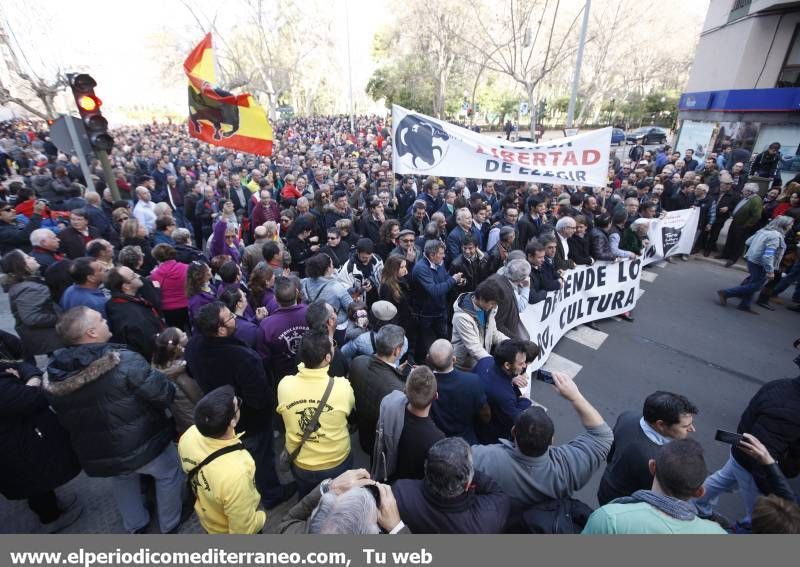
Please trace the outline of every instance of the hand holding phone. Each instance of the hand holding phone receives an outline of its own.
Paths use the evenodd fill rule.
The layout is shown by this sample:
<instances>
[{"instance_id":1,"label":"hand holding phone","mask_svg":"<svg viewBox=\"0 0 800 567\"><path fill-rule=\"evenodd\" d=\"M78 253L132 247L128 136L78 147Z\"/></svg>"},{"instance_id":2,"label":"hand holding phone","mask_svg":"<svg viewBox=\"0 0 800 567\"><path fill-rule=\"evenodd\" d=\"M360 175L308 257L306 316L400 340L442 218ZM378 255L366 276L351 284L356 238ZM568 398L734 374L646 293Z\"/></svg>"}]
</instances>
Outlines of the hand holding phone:
<instances>
[{"instance_id":1,"label":"hand holding phone","mask_svg":"<svg viewBox=\"0 0 800 567\"><path fill-rule=\"evenodd\" d=\"M715 436L715 440L720 442L729 444L735 446L739 444L745 437L741 434L740 434L723 430L717 430Z\"/></svg>"}]
</instances>

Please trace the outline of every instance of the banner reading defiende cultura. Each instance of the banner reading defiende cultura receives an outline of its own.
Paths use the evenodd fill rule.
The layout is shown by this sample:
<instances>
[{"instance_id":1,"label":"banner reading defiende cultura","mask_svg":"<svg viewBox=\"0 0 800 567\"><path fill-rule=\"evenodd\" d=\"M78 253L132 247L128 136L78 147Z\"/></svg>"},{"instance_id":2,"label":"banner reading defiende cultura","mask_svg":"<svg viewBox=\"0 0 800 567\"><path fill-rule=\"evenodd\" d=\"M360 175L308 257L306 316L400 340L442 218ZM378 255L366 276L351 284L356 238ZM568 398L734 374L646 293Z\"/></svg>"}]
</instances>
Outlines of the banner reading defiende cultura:
<instances>
[{"instance_id":1,"label":"banner reading defiende cultura","mask_svg":"<svg viewBox=\"0 0 800 567\"><path fill-rule=\"evenodd\" d=\"M670 212L664 218L651 220L648 229L649 244L640 258L615 262L597 262L591 266L581 266L563 273L564 284L561 290L550 292L544 300L530 306L519 315L532 340L540 347L539 357L529 367L529 371L537 370L543 366L558 341L571 329L579 325L622 314L633 309L638 301L642 267L675 254L689 254L693 245L699 216L699 209L693 208Z\"/></svg>"},{"instance_id":2,"label":"banner reading defiende cultura","mask_svg":"<svg viewBox=\"0 0 800 567\"><path fill-rule=\"evenodd\" d=\"M406 174L492 179L605 187L608 181L608 162L610 150L611 127L541 143L513 142L482 134L394 105L392 114L393 168L395 173Z\"/></svg>"}]
</instances>

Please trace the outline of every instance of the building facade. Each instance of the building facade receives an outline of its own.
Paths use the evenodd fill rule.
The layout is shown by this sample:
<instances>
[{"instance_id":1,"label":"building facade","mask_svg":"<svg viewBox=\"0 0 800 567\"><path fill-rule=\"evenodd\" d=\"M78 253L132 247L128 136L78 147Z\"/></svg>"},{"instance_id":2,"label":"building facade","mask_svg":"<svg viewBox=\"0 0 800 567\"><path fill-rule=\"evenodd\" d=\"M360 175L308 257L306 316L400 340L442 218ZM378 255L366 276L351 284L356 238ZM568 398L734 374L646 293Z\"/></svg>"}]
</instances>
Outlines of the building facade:
<instances>
[{"instance_id":1,"label":"building facade","mask_svg":"<svg viewBox=\"0 0 800 567\"><path fill-rule=\"evenodd\" d=\"M774 142L780 142L782 157L779 176L784 184L800 172L800 2L773 0L711 0L686 89L679 101L679 131L675 147L681 151L692 148L701 157L720 152L728 145L745 149L755 156Z\"/></svg>"}]
</instances>

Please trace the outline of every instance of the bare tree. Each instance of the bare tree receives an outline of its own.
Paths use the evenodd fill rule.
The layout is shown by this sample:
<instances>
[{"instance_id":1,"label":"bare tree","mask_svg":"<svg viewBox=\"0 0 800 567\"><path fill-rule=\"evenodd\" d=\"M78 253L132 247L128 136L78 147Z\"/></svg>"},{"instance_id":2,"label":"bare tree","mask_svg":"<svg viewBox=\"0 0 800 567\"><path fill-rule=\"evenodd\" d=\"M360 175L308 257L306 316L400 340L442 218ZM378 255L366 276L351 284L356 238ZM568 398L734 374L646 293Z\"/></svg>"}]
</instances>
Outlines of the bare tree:
<instances>
[{"instance_id":1,"label":"bare tree","mask_svg":"<svg viewBox=\"0 0 800 567\"><path fill-rule=\"evenodd\" d=\"M56 118L55 98L68 84L65 76L59 68L49 71L42 65L36 66L31 62L28 49L19 42L5 8L0 8L0 57L8 72L8 84L3 84L3 76L0 74L0 104L14 103L44 120ZM34 99L41 103L41 109L34 106Z\"/></svg>"},{"instance_id":2,"label":"bare tree","mask_svg":"<svg viewBox=\"0 0 800 567\"><path fill-rule=\"evenodd\" d=\"M508 76L524 89L530 109L530 131L533 138L536 118L537 87L557 68L565 64L575 53L577 46L570 38L580 13L576 14L569 24L558 26L561 0L508 0L488 3L480 0L468 0L472 11L472 21L478 22L480 30L479 35L465 35L460 37L470 48L464 55L480 65L482 56L474 57L471 53L484 54L486 69ZM592 41L591 35L586 41Z\"/></svg>"}]
</instances>

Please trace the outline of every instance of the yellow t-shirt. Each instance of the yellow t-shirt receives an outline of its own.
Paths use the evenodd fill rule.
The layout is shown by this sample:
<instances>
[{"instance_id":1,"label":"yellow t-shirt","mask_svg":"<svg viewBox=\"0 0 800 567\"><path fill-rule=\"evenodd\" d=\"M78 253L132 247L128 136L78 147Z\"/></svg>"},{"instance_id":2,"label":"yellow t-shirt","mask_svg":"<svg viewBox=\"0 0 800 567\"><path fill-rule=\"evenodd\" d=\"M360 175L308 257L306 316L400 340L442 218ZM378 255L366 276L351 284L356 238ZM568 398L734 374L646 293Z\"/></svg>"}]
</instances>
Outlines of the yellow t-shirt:
<instances>
[{"instance_id":1,"label":"yellow t-shirt","mask_svg":"<svg viewBox=\"0 0 800 567\"><path fill-rule=\"evenodd\" d=\"M197 485L197 499L195 503L195 510L204 529L211 534L254 534L262 529L266 521L266 513L258 508L261 498L255 484L255 463L249 452L243 449L231 452L218 457L200 469L195 478ZM226 446L238 443L242 434L237 435L234 439L217 439L203 436L194 424L181 436L178 447L182 468L187 473L213 452Z\"/></svg>"},{"instance_id":2,"label":"yellow t-shirt","mask_svg":"<svg viewBox=\"0 0 800 567\"><path fill-rule=\"evenodd\" d=\"M337 377L327 402L321 413L317 430L311 433L293 463L300 468L312 471L324 470L336 467L346 459L350 452L350 439L347 421L347 417L353 410L355 402L353 389L346 378ZM284 377L279 383L277 392L278 402L277 412L282 416L286 431L285 442L287 451L291 453L299 445L303 432L303 426L310 422L328 384L328 368L308 369L301 363L298 367L298 374Z\"/></svg>"}]
</instances>

